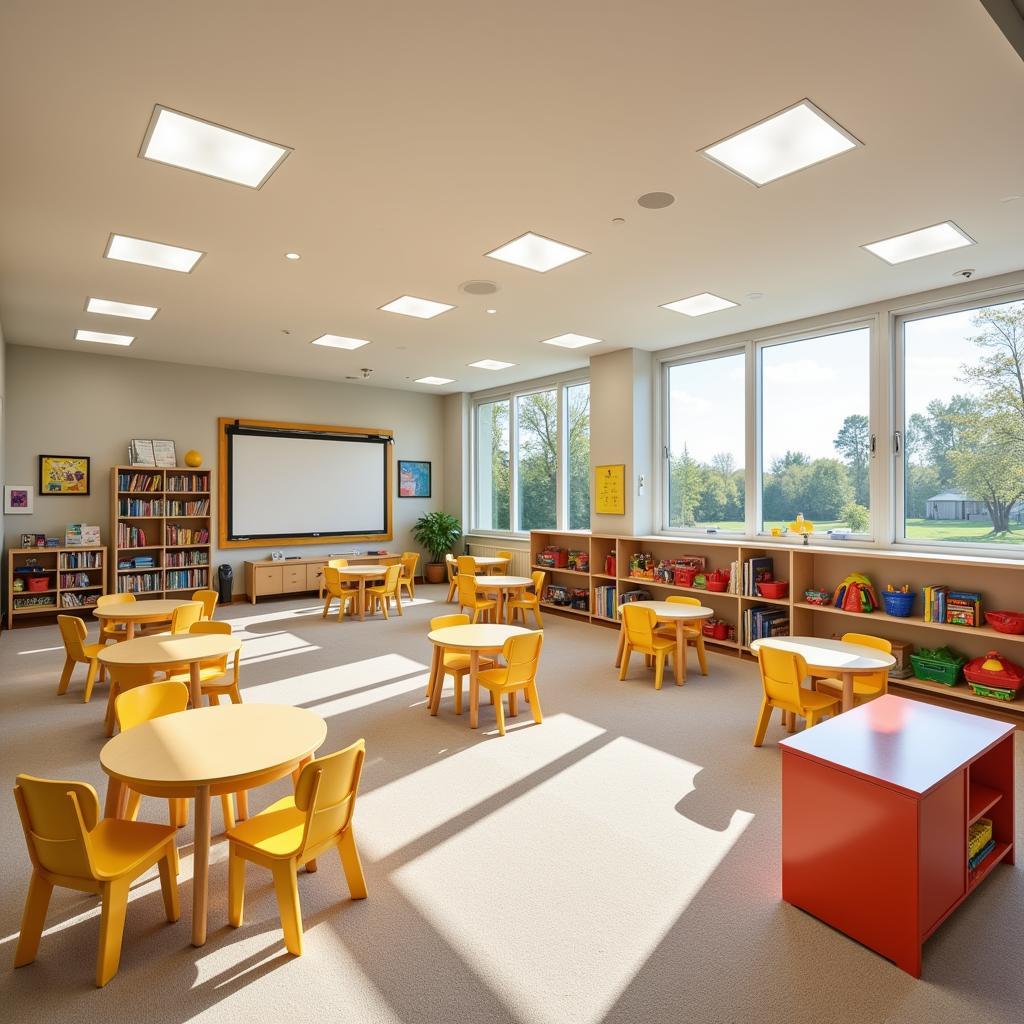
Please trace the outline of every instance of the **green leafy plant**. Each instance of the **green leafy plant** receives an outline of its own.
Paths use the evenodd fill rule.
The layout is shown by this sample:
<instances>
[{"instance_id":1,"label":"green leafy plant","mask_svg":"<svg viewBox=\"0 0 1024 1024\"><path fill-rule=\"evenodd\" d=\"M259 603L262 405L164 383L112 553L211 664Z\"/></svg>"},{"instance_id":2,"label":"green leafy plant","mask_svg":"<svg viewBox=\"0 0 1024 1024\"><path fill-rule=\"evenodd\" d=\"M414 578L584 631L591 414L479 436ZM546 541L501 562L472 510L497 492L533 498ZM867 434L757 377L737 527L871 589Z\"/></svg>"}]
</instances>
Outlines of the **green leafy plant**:
<instances>
[{"instance_id":1,"label":"green leafy plant","mask_svg":"<svg viewBox=\"0 0 1024 1024\"><path fill-rule=\"evenodd\" d=\"M417 521L412 530L412 536L428 553L431 563L441 563L462 535L462 529L459 519L447 513L438 511L424 514Z\"/></svg>"}]
</instances>

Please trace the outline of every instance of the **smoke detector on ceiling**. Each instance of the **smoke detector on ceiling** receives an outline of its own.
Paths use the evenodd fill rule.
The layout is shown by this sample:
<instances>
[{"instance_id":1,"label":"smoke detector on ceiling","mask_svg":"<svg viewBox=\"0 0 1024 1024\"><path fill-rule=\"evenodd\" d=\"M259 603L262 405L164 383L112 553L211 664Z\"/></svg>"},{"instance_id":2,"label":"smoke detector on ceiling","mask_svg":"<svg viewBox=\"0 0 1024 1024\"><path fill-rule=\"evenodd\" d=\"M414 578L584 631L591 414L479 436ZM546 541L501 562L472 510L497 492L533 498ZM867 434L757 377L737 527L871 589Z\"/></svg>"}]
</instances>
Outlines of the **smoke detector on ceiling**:
<instances>
[{"instance_id":1,"label":"smoke detector on ceiling","mask_svg":"<svg viewBox=\"0 0 1024 1024\"><path fill-rule=\"evenodd\" d=\"M462 292L473 295L488 295L496 293L499 289L498 284L492 281L484 280L470 280L462 283L459 287Z\"/></svg>"}]
</instances>

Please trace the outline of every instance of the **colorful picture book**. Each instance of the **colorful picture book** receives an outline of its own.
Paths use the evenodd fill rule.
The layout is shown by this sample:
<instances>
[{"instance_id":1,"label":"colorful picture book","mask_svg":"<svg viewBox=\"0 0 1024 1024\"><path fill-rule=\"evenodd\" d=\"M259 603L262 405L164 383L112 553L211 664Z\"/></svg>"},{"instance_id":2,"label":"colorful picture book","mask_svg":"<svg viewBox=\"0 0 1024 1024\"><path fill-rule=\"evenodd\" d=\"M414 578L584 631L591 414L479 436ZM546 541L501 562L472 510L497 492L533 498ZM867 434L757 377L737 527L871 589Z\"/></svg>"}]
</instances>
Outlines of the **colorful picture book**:
<instances>
[{"instance_id":1,"label":"colorful picture book","mask_svg":"<svg viewBox=\"0 0 1024 1024\"><path fill-rule=\"evenodd\" d=\"M761 582L771 581L774 577L773 557L769 556L760 556L748 560L743 567L743 588L742 593L747 596L757 596L756 585Z\"/></svg>"},{"instance_id":2,"label":"colorful picture book","mask_svg":"<svg viewBox=\"0 0 1024 1024\"><path fill-rule=\"evenodd\" d=\"M788 609L776 606L756 606L743 611L743 628L744 642L747 646L755 640L769 637L786 636L790 635L790 627Z\"/></svg>"},{"instance_id":3,"label":"colorful picture book","mask_svg":"<svg viewBox=\"0 0 1024 1024\"><path fill-rule=\"evenodd\" d=\"M980 593L972 592L951 591L946 585L930 585L922 588L925 621L976 627L984 624L982 613L982 598Z\"/></svg>"}]
</instances>

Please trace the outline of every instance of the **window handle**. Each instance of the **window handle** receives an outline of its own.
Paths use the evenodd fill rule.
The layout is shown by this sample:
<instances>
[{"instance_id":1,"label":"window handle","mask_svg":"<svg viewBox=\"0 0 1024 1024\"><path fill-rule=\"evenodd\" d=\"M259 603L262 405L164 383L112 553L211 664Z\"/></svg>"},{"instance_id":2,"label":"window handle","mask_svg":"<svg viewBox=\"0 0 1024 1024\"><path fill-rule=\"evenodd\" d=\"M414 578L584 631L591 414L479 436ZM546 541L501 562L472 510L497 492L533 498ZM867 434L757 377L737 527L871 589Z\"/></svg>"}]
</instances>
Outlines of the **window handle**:
<instances>
[{"instance_id":1,"label":"window handle","mask_svg":"<svg viewBox=\"0 0 1024 1024\"><path fill-rule=\"evenodd\" d=\"M871 457L875 457L877 447L876 438L876 434L871 434L870 439L870 453Z\"/></svg>"},{"instance_id":2,"label":"window handle","mask_svg":"<svg viewBox=\"0 0 1024 1024\"><path fill-rule=\"evenodd\" d=\"M902 450L902 436L900 431L895 431L893 436L894 452L895 455L899 455Z\"/></svg>"}]
</instances>

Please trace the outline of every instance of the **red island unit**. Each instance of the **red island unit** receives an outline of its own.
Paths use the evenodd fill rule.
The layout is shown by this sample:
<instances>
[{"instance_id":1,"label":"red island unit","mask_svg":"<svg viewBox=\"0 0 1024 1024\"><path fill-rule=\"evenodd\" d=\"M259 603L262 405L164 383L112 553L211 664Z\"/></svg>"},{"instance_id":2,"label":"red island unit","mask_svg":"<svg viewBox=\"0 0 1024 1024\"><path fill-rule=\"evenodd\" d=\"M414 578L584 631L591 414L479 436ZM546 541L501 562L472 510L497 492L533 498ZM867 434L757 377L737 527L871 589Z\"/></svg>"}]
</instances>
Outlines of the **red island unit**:
<instances>
[{"instance_id":1,"label":"red island unit","mask_svg":"<svg viewBox=\"0 0 1024 1024\"><path fill-rule=\"evenodd\" d=\"M782 742L782 898L816 917L920 977L922 944L999 863L1014 863L1013 725L891 695L885 695ZM968 828L981 818L991 820L995 848L975 869L968 868Z\"/></svg>"}]
</instances>

